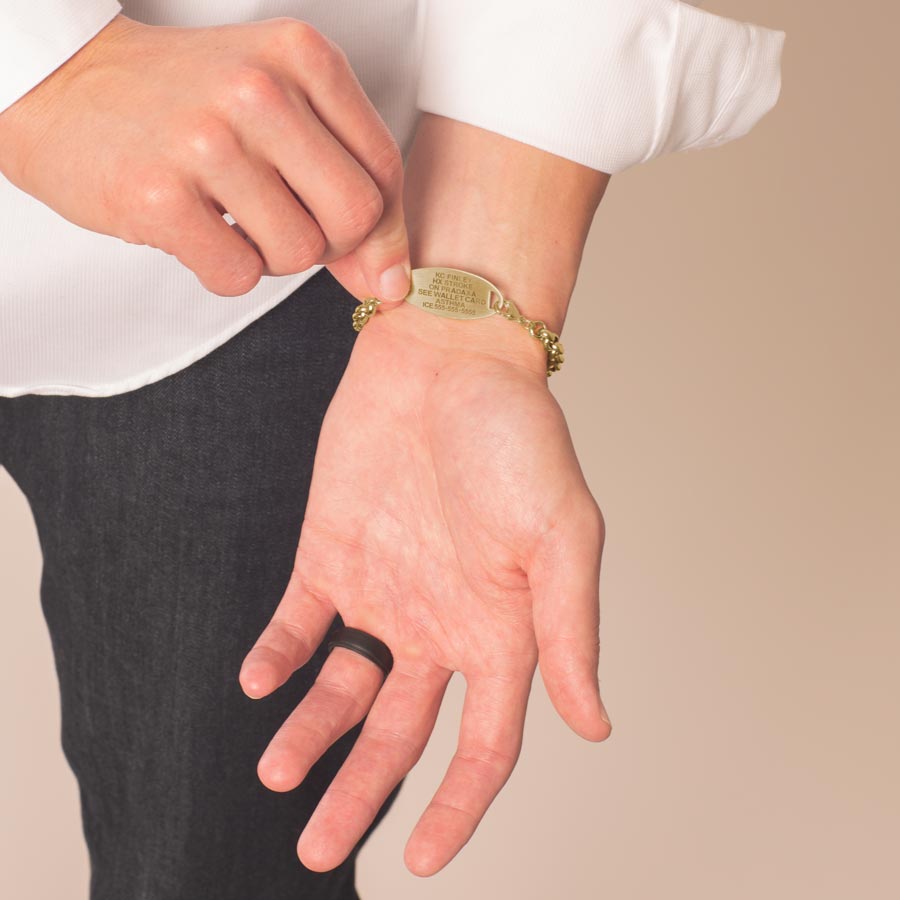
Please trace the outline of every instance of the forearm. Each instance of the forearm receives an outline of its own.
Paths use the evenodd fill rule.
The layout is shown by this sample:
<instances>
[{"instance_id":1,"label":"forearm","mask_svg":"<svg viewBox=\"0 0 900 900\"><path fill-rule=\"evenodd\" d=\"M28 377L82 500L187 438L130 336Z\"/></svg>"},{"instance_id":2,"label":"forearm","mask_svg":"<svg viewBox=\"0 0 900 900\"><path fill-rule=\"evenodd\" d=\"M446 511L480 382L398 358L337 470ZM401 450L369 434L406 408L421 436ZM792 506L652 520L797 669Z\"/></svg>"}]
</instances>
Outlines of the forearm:
<instances>
[{"instance_id":1,"label":"forearm","mask_svg":"<svg viewBox=\"0 0 900 900\"><path fill-rule=\"evenodd\" d=\"M405 190L405 206L413 267L444 265L472 271L495 283L530 318L541 318L553 332L561 333L586 238L610 175L493 132L448 118L423 112L407 162Z\"/></svg>"}]
</instances>

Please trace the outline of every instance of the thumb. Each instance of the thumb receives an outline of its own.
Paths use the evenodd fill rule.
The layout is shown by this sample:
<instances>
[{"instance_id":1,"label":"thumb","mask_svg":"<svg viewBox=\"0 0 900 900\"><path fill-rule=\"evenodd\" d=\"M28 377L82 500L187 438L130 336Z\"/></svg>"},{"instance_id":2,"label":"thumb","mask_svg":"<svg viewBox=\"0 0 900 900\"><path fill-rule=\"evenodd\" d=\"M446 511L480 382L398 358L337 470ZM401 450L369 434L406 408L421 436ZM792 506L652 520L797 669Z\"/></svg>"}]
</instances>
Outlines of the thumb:
<instances>
[{"instance_id":1,"label":"thumb","mask_svg":"<svg viewBox=\"0 0 900 900\"><path fill-rule=\"evenodd\" d=\"M378 223L367 236L355 249L354 254L368 286L369 295L385 301L402 301L411 289L411 270L409 244L403 206L403 162L398 150L385 170L369 173L383 194L384 202L382 215Z\"/></svg>"},{"instance_id":2,"label":"thumb","mask_svg":"<svg viewBox=\"0 0 900 900\"><path fill-rule=\"evenodd\" d=\"M533 598L533 614L541 675L551 701L563 720L580 736L590 741L601 741L609 737L611 725L600 696L597 671L599 658L599 574L605 531L601 511L592 498L584 513L570 513L543 535L533 555L528 572L528 578Z\"/></svg>"}]
</instances>

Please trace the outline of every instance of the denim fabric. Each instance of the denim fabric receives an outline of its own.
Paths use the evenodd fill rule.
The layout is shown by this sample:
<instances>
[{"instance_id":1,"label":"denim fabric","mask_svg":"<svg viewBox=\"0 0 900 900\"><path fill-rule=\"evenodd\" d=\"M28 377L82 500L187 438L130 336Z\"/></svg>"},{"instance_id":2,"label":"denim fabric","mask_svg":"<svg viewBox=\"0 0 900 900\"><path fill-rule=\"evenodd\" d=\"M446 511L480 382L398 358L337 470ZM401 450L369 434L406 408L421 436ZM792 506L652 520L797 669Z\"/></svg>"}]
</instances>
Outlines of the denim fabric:
<instances>
[{"instance_id":1,"label":"denim fabric","mask_svg":"<svg viewBox=\"0 0 900 900\"><path fill-rule=\"evenodd\" d=\"M396 797L401 781L350 858L332 873L305 870L295 853L298 836L359 734L362 722L331 747L298 789L284 794L272 793L257 780L256 763L275 731L308 690L324 662L325 646L270 698L254 701L243 695L237 680L241 662L275 609L289 578L302 522L320 425L357 337L350 320L356 301L324 268L268 313L216 350L179 372L135 391L109 397L39 396L0 398L0 459L28 499L36 521L44 560L40 601L50 632L61 696L63 749L80 787L84 833L91 861L90 900L355 900L355 855Z\"/></svg>"}]
</instances>

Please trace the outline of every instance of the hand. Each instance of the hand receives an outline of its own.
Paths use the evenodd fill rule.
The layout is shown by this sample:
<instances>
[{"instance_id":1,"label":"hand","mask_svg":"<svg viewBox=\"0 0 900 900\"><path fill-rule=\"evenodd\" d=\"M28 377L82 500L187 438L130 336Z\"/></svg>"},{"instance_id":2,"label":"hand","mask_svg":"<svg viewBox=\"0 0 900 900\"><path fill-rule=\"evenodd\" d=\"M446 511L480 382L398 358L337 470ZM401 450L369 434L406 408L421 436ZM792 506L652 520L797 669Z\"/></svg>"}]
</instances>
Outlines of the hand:
<instances>
[{"instance_id":1,"label":"hand","mask_svg":"<svg viewBox=\"0 0 900 900\"><path fill-rule=\"evenodd\" d=\"M554 707L573 730L590 741L604 740L611 731L598 693L598 580L604 529L601 513L585 482L560 408L548 388L545 351L522 327L499 317L470 322L440 319L404 304L374 315L359 334L347 368L323 422L293 576L272 619L244 661L239 680L250 698L266 696L310 659L336 615L384 640L394 653L394 667L383 684L380 669L352 651L337 647L327 658L315 683L270 743L257 768L262 782L275 791L293 790L330 745L367 714L360 736L299 839L298 856L308 868L322 872L340 864L354 847L393 788L419 759L433 728L446 686L454 670L464 674L467 688L458 748L442 783L406 845L405 865L422 877L437 872L463 847L512 771L520 750L527 702L537 662Z\"/></svg>"},{"instance_id":2,"label":"hand","mask_svg":"<svg viewBox=\"0 0 900 900\"><path fill-rule=\"evenodd\" d=\"M60 67L0 115L0 168L10 181L80 227L165 250L191 269L206 289L226 297L246 293L264 276L301 272L318 263L339 262L333 273L354 296L403 297L408 291L408 247L402 207L402 159L395 140L362 89L342 50L307 23L286 17L206 28L143 25L120 14ZM381 274L401 266L391 282L380 284ZM226 211L236 220L232 227L222 216Z\"/></svg>"}]
</instances>

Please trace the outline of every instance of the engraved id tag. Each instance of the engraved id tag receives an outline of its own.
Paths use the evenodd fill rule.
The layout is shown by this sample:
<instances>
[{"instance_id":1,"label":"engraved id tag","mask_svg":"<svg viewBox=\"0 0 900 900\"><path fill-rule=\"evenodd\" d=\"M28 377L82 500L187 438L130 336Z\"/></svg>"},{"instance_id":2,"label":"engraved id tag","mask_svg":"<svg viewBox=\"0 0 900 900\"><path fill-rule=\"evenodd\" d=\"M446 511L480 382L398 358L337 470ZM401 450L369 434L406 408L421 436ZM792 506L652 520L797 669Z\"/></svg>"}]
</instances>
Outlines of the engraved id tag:
<instances>
[{"instance_id":1,"label":"engraved id tag","mask_svg":"<svg viewBox=\"0 0 900 900\"><path fill-rule=\"evenodd\" d=\"M459 319L468 319L485 317L495 314L503 300L502 294L492 283L481 277L463 270L443 267L425 267L413 269L411 273L412 289L405 301L436 315Z\"/></svg>"}]
</instances>

